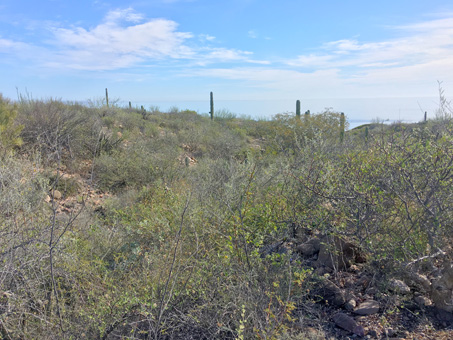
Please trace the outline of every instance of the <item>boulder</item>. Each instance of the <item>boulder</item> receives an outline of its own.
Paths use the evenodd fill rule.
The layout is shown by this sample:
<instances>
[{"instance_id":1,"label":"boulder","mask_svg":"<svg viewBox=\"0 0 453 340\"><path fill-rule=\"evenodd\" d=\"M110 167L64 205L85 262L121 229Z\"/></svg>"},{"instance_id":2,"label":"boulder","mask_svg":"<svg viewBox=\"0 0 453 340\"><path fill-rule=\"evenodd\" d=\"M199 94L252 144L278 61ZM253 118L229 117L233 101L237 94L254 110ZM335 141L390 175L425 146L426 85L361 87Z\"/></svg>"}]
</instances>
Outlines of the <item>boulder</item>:
<instances>
[{"instance_id":1,"label":"boulder","mask_svg":"<svg viewBox=\"0 0 453 340\"><path fill-rule=\"evenodd\" d=\"M347 331L355 334L361 337L363 337L365 334L364 328L360 325L351 317L343 313L336 313L332 318L336 325L341 328Z\"/></svg>"},{"instance_id":2,"label":"boulder","mask_svg":"<svg viewBox=\"0 0 453 340\"><path fill-rule=\"evenodd\" d=\"M431 300L428 298L424 296L416 296L414 299L414 300L420 307L431 306L432 304Z\"/></svg>"},{"instance_id":3,"label":"boulder","mask_svg":"<svg viewBox=\"0 0 453 340\"><path fill-rule=\"evenodd\" d=\"M354 311L355 314L362 315L369 315L373 314L378 313L380 307L378 302L374 300L367 300L359 304L359 305Z\"/></svg>"},{"instance_id":4,"label":"boulder","mask_svg":"<svg viewBox=\"0 0 453 340\"><path fill-rule=\"evenodd\" d=\"M322 286L322 290L320 294L323 298L323 299L336 306L341 306L345 304L346 302L346 295L344 291L331 281L329 280L325 280Z\"/></svg>"},{"instance_id":5,"label":"boulder","mask_svg":"<svg viewBox=\"0 0 453 340\"><path fill-rule=\"evenodd\" d=\"M404 282L400 280L395 279L391 279L389 283L389 289L392 291L396 293L402 294L406 294L410 293L410 289L408 285Z\"/></svg>"},{"instance_id":6,"label":"boulder","mask_svg":"<svg viewBox=\"0 0 453 340\"><path fill-rule=\"evenodd\" d=\"M354 263L362 263L366 261L363 251L357 246L338 237L324 237L321 241L319 253L317 261L315 262L315 266L318 267L325 266L335 270L344 270L349 268Z\"/></svg>"},{"instance_id":7,"label":"boulder","mask_svg":"<svg viewBox=\"0 0 453 340\"><path fill-rule=\"evenodd\" d=\"M306 242L297 246L295 250L303 256L308 257L312 256L320 251L321 240L318 238L314 238L310 239Z\"/></svg>"},{"instance_id":8,"label":"boulder","mask_svg":"<svg viewBox=\"0 0 453 340\"><path fill-rule=\"evenodd\" d=\"M431 290L431 283L429 279L424 275L417 273L411 273L410 278L412 281L412 285L416 287L416 289L420 290L424 292L430 292Z\"/></svg>"},{"instance_id":9,"label":"boulder","mask_svg":"<svg viewBox=\"0 0 453 340\"><path fill-rule=\"evenodd\" d=\"M436 307L447 312L453 312L453 263L447 263L445 266L441 276L437 279L433 281L432 285L431 296L433 302Z\"/></svg>"}]
</instances>

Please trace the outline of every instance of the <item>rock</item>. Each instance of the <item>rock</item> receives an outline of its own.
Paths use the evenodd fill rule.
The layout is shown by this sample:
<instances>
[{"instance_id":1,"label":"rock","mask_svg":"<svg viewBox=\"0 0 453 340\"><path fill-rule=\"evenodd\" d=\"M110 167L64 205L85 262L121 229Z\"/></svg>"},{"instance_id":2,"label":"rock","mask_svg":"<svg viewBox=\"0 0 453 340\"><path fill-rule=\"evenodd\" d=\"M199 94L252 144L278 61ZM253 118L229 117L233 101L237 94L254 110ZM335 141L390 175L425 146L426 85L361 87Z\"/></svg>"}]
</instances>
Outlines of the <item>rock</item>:
<instances>
[{"instance_id":1,"label":"rock","mask_svg":"<svg viewBox=\"0 0 453 340\"><path fill-rule=\"evenodd\" d=\"M385 335L388 337L393 337L396 333L392 328L388 328L386 329L385 330Z\"/></svg>"},{"instance_id":2,"label":"rock","mask_svg":"<svg viewBox=\"0 0 453 340\"><path fill-rule=\"evenodd\" d=\"M337 313L332 318L336 325L341 328L357 335L363 337L365 334L364 328L360 325L351 317L343 313Z\"/></svg>"},{"instance_id":3,"label":"rock","mask_svg":"<svg viewBox=\"0 0 453 340\"><path fill-rule=\"evenodd\" d=\"M336 306L341 306L345 304L346 303L346 299L345 292L339 288L339 287L329 280L325 280L323 284L322 289L321 296L330 303Z\"/></svg>"},{"instance_id":4,"label":"rock","mask_svg":"<svg viewBox=\"0 0 453 340\"><path fill-rule=\"evenodd\" d=\"M379 336L376 330L370 330L368 333L368 337L373 338L378 338Z\"/></svg>"},{"instance_id":5,"label":"rock","mask_svg":"<svg viewBox=\"0 0 453 340\"><path fill-rule=\"evenodd\" d=\"M53 198L56 199L61 199L62 197L62 195L60 191L58 190L54 190L52 194L53 194Z\"/></svg>"},{"instance_id":6,"label":"rock","mask_svg":"<svg viewBox=\"0 0 453 340\"><path fill-rule=\"evenodd\" d=\"M380 307L378 302L374 300L366 300L357 307L354 311L354 313L361 315L369 315L374 314L378 312Z\"/></svg>"},{"instance_id":7,"label":"rock","mask_svg":"<svg viewBox=\"0 0 453 340\"><path fill-rule=\"evenodd\" d=\"M410 289L408 285L404 282L400 280L395 279L391 279L389 283L389 287L391 291L401 294L406 294L410 293Z\"/></svg>"},{"instance_id":8,"label":"rock","mask_svg":"<svg viewBox=\"0 0 453 340\"><path fill-rule=\"evenodd\" d=\"M418 296L414 298L414 301L421 307L430 306L432 305L432 301L428 298L423 296Z\"/></svg>"},{"instance_id":9,"label":"rock","mask_svg":"<svg viewBox=\"0 0 453 340\"><path fill-rule=\"evenodd\" d=\"M317 252L312 244L303 243L305 244L298 245L295 250L303 256L308 257L309 257L315 254Z\"/></svg>"},{"instance_id":10,"label":"rock","mask_svg":"<svg viewBox=\"0 0 453 340\"><path fill-rule=\"evenodd\" d=\"M431 283L429 279L424 275L417 273L412 273L410 277L415 285L420 286L424 292L430 292L431 290Z\"/></svg>"},{"instance_id":11,"label":"rock","mask_svg":"<svg viewBox=\"0 0 453 340\"><path fill-rule=\"evenodd\" d=\"M357 304L355 300L354 299L350 299L344 306L346 310L351 311L353 311Z\"/></svg>"},{"instance_id":12,"label":"rock","mask_svg":"<svg viewBox=\"0 0 453 340\"><path fill-rule=\"evenodd\" d=\"M368 288L372 280L372 277L370 275L364 274L365 275L361 275L359 279L356 282L357 286L359 286L363 288L364 289Z\"/></svg>"},{"instance_id":13,"label":"rock","mask_svg":"<svg viewBox=\"0 0 453 340\"><path fill-rule=\"evenodd\" d=\"M443 323L446 328L447 323L452 324L453 326L453 313L448 312L444 310L436 308L434 311L436 318Z\"/></svg>"},{"instance_id":14,"label":"rock","mask_svg":"<svg viewBox=\"0 0 453 340\"><path fill-rule=\"evenodd\" d=\"M359 247L338 237L324 237L321 242L318 258L315 263L315 267L325 266L335 270L343 270L347 269L355 262L362 263L366 261L363 251L361 251Z\"/></svg>"},{"instance_id":15,"label":"rock","mask_svg":"<svg viewBox=\"0 0 453 340\"><path fill-rule=\"evenodd\" d=\"M441 277L432 282L431 297L433 302L436 307L447 312L453 312L453 263L447 263L443 269Z\"/></svg>"},{"instance_id":16,"label":"rock","mask_svg":"<svg viewBox=\"0 0 453 340\"><path fill-rule=\"evenodd\" d=\"M296 251L300 253L302 255L308 257L312 256L317 253L318 253L320 249L321 241L319 238L314 238L310 239L304 243L296 247Z\"/></svg>"}]
</instances>

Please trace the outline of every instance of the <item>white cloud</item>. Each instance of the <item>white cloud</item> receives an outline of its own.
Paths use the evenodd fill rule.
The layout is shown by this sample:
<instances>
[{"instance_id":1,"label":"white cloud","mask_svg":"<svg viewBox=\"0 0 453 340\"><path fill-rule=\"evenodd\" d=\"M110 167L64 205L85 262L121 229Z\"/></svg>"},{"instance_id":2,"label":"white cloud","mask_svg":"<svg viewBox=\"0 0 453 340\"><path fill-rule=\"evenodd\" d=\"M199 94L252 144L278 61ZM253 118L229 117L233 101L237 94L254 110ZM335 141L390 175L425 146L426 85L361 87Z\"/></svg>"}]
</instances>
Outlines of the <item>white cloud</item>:
<instances>
[{"instance_id":1,"label":"white cloud","mask_svg":"<svg viewBox=\"0 0 453 340\"><path fill-rule=\"evenodd\" d=\"M82 27L62 28L53 28L55 40L51 43L57 48L56 59L47 65L69 67L77 69L112 69L130 66L150 58L158 59L166 57L173 58L180 58L189 57L194 54L191 48L185 45L185 41L193 37L191 33L177 31L177 25L174 21L163 19L155 19L142 22L144 17L130 9L112 11L108 13L103 23L91 29L86 29ZM122 22L133 23L133 25L123 25Z\"/></svg>"},{"instance_id":2,"label":"white cloud","mask_svg":"<svg viewBox=\"0 0 453 340\"><path fill-rule=\"evenodd\" d=\"M0 38L0 53L6 53L10 54L14 49L16 51L21 50L27 47L27 45L23 43L13 41L13 40L6 39Z\"/></svg>"},{"instance_id":3,"label":"white cloud","mask_svg":"<svg viewBox=\"0 0 453 340\"><path fill-rule=\"evenodd\" d=\"M358 93L363 92L361 86L376 88L375 95L411 95L421 95L426 83L435 84L436 80L450 78L453 74L453 18L444 18L403 26L391 28L398 32L401 37L384 41L362 42L357 39L345 39L329 42L320 46L315 53L306 54L285 62L290 67L307 72L338 69L337 77L344 84L355 84Z\"/></svg>"},{"instance_id":4,"label":"white cloud","mask_svg":"<svg viewBox=\"0 0 453 340\"><path fill-rule=\"evenodd\" d=\"M249 56L253 54L252 52L238 50L222 48L211 48L213 49L209 49L209 53L205 56L207 57L205 58L212 59L223 61L244 60L246 60Z\"/></svg>"},{"instance_id":5,"label":"white cloud","mask_svg":"<svg viewBox=\"0 0 453 340\"><path fill-rule=\"evenodd\" d=\"M405 67L413 65L427 64L451 55L453 51L453 18L448 19L441 19L405 26L392 28L406 33L404 37L387 41L369 42L362 43L357 40L344 39L327 43L319 47L319 52L300 56L296 59L287 61L288 65L294 66L320 68L343 67L371 68L369 69L387 67L391 68L400 67ZM356 69L351 72L359 71Z\"/></svg>"},{"instance_id":6,"label":"white cloud","mask_svg":"<svg viewBox=\"0 0 453 340\"><path fill-rule=\"evenodd\" d=\"M12 56L20 49L28 49L28 59L37 54L33 50L41 50L40 58L34 58L34 62L51 69L95 70L113 70L146 65L152 65L160 61L175 60L184 60L186 65L206 65L215 63L240 62L264 64L269 62L252 59L252 52L230 48L209 46L217 38L208 34L199 34L196 38L192 33L179 31L177 22L166 19L147 19L141 14L136 12L131 8L114 10L107 13L102 22L94 27L88 28L79 26L65 27L54 24L48 28L53 36L45 42L45 46L31 45L0 38L0 53L7 53ZM199 46L195 45L198 40Z\"/></svg>"},{"instance_id":7,"label":"white cloud","mask_svg":"<svg viewBox=\"0 0 453 340\"><path fill-rule=\"evenodd\" d=\"M288 60L270 62L266 60L255 60L254 52L221 46L214 36L180 31L176 22L166 19L148 19L130 8L109 11L101 23L90 28L77 25L69 27L53 25L51 38L43 44L31 45L0 37L0 55L9 57L26 58L34 65L47 66L46 73L49 69L98 70L115 70L138 66L153 66L157 63L172 60L172 75L180 74L197 78L208 77L230 80L244 85L231 90L241 93L246 89L267 90L275 96L290 97L303 95L307 97L348 97L377 96L422 95L428 86L435 89L436 80L449 80L453 74L453 17L390 28L398 33L398 38L381 41L362 41L358 38L337 40L321 44L307 53ZM257 37L256 32L250 30L249 37Z\"/></svg>"},{"instance_id":8,"label":"white cloud","mask_svg":"<svg viewBox=\"0 0 453 340\"><path fill-rule=\"evenodd\" d=\"M203 41L213 41L217 38L216 37L206 34L200 34L199 37L200 40Z\"/></svg>"},{"instance_id":9,"label":"white cloud","mask_svg":"<svg viewBox=\"0 0 453 340\"><path fill-rule=\"evenodd\" d=\"M143 20L144 16L143 15L136 12L131 8L127 8L122 10L120 9L109 11L105 18L105 22L108 23L113 23L118 22L122 20L129 22L137 23Z\"/></svg>"},{"instance_id":10,"label":"white cloud","mask_svg":"<svg viewBox=\"0 0 453 340\"><path fill-rule=\"evenodd\" d=\"M291 66L302 67L327 67L334 57L330 55L322 55L311 54L307 55L302 55L300 56L296 59L287 61L287 64Z\"/></svg>"}]
</instances>

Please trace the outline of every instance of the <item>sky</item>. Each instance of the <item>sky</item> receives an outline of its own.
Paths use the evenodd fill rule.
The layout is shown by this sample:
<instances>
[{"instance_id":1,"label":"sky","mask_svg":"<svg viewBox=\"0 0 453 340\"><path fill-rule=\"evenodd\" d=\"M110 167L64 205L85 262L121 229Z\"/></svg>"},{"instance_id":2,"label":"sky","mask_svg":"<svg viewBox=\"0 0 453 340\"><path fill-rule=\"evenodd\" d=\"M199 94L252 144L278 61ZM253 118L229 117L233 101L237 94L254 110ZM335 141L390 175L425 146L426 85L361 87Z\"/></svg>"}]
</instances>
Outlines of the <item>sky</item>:
<instances>
[{"instance_id":1,"label":"sky","mask_svg":"<svg viewBox=\"0 0 453 340\"><path fill-rule=\"evenodd\" d=\"M130 101L135 105L166 107L175 106L204 113L209 111L209 93L213 91L216 108L257 117L268 117L276 113L295 111L295 100L301 100L302 110L320 111L327 107L344 112L351 120L365 120L375 118L398 120L418 120L426 110L433 117L438 104L439 82L447 97L453 94L453 2L449 0L311 1L299 0L135 0L110 1L96 0L0 0L0 94L15 100L18 93L26 93L36 99L56 98L69 101L101 101L107 87L111 98L121 105Z\"/></svg>"}]
</instances>

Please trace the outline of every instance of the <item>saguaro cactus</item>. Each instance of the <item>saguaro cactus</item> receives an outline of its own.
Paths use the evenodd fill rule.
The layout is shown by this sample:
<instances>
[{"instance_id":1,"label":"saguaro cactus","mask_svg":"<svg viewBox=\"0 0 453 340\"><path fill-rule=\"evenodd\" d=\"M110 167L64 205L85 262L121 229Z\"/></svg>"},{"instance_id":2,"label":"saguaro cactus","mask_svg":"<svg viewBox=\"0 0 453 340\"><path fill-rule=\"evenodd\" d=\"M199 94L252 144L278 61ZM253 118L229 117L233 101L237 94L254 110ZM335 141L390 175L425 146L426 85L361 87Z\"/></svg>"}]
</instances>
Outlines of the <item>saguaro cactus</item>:
<instances>
[{"instance_id":1,"label":"saguaro cactus","mask_svg":"<svg viewBox=\"0 0 453 340\"><path fill-rule=\"evenodd\" d=\"M213 92L210 92L210 117L212 121L214 117L214 105Z\"/></svg>"},{"instance_id":2,"label":"saguaro cactus","mask_svg":"<svg viewBox=\"0 0 453 340\"><path fill-rule=\"evenodd\" d=\"M300 104L300 100L297 100L296 103L296 115L297 119L299 119L300 121L301 111Z\"/></svg>"},{"instance_id":3,"label":"saguaro cactus","mask_svg":"<svg viewBox=\"0 0 453 340\"><path fill-rule=\"evenodd\" d=\"M106 106L109 107L109 101L108 94L108 90L106 87L105 91L106 95Z\"/></svg>"},{"instance_id":4,"label":"saguaro cactus","mask_svg":"<svg viewBox=\"0 0 453 340\"><path fill-rule=\"evenodd\" d=\"M368 137L369 133L368 126L366 126L365 129L365 140L366 144L368 141Z\"/></svg>"},{"instance_id":5,"label":"saguaro cactus","mask_svg":"<svg viewBox=\"0 0 453 340\"><path fill-rule=\"evenodd\" d=\"M340 121L340 140L342 143L344 139L345 127L345 116L343 112L341 112Z\"/></svg>"}]
</instances>

